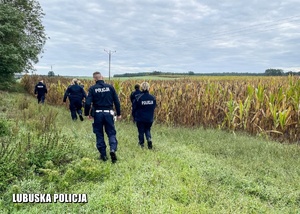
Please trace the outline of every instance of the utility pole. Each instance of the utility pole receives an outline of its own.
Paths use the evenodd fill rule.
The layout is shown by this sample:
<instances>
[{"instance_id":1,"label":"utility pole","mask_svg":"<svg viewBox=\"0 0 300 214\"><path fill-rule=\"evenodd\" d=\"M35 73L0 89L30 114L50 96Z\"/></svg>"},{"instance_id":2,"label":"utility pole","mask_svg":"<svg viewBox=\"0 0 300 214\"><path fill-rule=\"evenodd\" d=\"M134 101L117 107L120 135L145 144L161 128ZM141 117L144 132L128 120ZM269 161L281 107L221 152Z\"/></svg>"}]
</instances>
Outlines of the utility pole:
<instances>
[{"instance_id":1,"label":"utility pole","mask_svg":"<svg viewBox=\"0 0 300 214\"><path fill-rule=\"evenodd\" d=\"M110 74L111 60L111 54L117 52L115 50L113 51L109 50L108 52L106 49L103 50L109 54L109 81L110 79Z\"/></svg>"}]
</instances>

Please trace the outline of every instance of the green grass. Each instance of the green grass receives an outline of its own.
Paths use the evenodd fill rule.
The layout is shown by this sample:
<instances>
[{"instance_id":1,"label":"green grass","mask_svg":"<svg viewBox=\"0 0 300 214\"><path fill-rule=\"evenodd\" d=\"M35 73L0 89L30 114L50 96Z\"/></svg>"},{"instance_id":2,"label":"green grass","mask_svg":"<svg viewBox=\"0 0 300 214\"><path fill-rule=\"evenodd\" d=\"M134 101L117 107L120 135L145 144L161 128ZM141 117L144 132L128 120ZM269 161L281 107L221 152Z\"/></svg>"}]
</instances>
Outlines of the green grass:
<instances>
[{"instance_id":1,"label":"green grass","mask_svg":"<svg viewBox=\"0 0 300 214\"><path fill-rule=\"evenodd\" d=\"M154 124L152 131L154 147L153 151L146 149L142 150L137 144L137 130L133 123L124 122L116 122L117 136L119 143L118 162L114 164L97 160L99 155L95 147L95 137L89 120L73 122L67 109L63 107L57 107L36 105L36 99L19 94L0 93L0 118L2 118L3 135L7 135L7 132L18 133L15 140L22 139L22 134L31 133L30 137L40 139L34 136L42 135L38 130L40 124L37 120L43 118L48 118L49 122L56 126L42 127L45 133L57 133L63 140L56 142L60 149L46 152L35 149L35 156L28 156L27 160L39 156L41 161L27 169L23 174L8 185L0 200L0 213L143 213L299 213L300 207L300 150L299 145L289 145L272 142L242 134L235 134L216 130L192 129ZM12 204L10 195L17 193L86 193L88 197L88 204L61 203L39 204ZM49 155L50 159L45 158L39 153ZM17 119L22 116L26 119Z\"/></svg>"}]
</instances>

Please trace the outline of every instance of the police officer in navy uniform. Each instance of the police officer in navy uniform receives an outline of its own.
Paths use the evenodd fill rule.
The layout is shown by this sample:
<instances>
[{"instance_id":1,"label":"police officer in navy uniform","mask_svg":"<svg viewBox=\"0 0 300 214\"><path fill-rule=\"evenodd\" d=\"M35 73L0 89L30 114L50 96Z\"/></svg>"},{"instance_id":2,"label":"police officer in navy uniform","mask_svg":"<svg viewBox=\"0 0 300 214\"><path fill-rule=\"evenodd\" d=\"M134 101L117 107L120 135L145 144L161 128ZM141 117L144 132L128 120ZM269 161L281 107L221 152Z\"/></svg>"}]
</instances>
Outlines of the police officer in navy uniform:
<instances>
[{"instance_id":1,"label":"police officer in navy uniform","mask_svg":"<svg viewBox=\"0 0 300 214\"><path fill-rule=\"evenodd\" d=\"M136 96L137 95L141 93L140 89L140 85L138 84L136 84L135 87L135 91L132 92L130 96L131 103L133 104L133 102Z\"/></svg>"},{"instance_id":2,"label":"police officer in navy uniform","mask_svg":"<svg viewBox=\"0 0 300 214\"><path fill-rule=\"evenodd\" d=\"M67 89L64 95L63 102L66 102L67 96L69 99L70 103L69 107L71 114L71 116L72 120L76 121L77 119L77 114L78 114L81 121L83 121L82 110L82 101L85 97L86 99L86 94L83 88L78 84L78 80L73 78L72 83Z\"/></svg>"},{"instance_id":3,"label":"police officer in navy uniform","mask_svg":"<svg viewBox=\"0 0 300 214\"><path fill-rule=\"evenodd\" d=\"M137 121L135 119L135 115L133 113L133 103L135 99L136 96L141 93L140 89L140 85L138 84L136 84L135 87L135 91L132 92L130 96L130 98L132 105L132 112L133 122Z\"/></svg>"},{"instance_id":4,"label":"police officer in navy uniform","mask_svg":"<svg viewBox=\"0 0 300 214\"><path fill-rule=\"evenodd\" d=\"M34 94L37 96L38 102L38 103L42 103L43 104L45 100L45 95L47 92L47 88L45 84L44 85L42 78L37 85L36 83Z\"/></svg>"},{"instance_id":5,"label":"police officer in navy uniform","mask_svg":"<svg viewBox=\"0 0 300 214\"><path fill-rule=\"evenodd\" d=\"M137 95L136 95L135 99L133 103L133 114L135 115L136 123L138 130L139 145L143 148L144 146L144 135L145 135L147 142L148 145L148 149L152 149L153 145L152 146L151 133L151 127L153 123L154 117L154 111L156 107L156 100L154 96L150 94L149 93L150 84L144 81L141 85L142 93Z\"/></svg>"},{"instance_id":6,"label":"police officer in navy uniform","mask_svg":"<svg viewBox=\"0 0 300 214\"><path fill-rule=\"evenodd\" d=\"M110 154L112 163L115 163L117 160L116 152L117 150L118 142L116 138L116 132L114 124L114 116L113 105L115 106L117 117L117 119L121 119L121 115L120 104L119 99L115 90L113 86L105 83L102 76L100 72L94 72L93 77L96 82L97 83L89 88L88 94L85 105L85 116L91 115L90 114L91 103L93 106L94 116L93 131L96 136L96 147L100 153L100 157L103 161L107 161L106 146L104 139L103 126L108 137L110 149Z\"/></svg>"}]
</instances>

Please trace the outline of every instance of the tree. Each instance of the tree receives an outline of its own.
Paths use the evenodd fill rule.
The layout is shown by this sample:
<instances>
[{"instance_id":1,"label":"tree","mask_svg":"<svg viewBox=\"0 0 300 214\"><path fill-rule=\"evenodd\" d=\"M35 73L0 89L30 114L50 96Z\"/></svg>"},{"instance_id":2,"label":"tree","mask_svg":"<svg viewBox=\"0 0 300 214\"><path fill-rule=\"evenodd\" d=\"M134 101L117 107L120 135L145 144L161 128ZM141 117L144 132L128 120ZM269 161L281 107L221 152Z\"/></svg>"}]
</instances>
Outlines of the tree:
<instances>
[{"instance_id":1,"label":"tree","mask_svg":"<svg viewBox=\"0 0 300 214\"><path fill-rule=\"evenodd\" d=\"M275 69L269 68L271 69L266 69L265 72L266 75L271 76L282 76L284 73L282 69Z\"/></svg>"},{"instance_id":2,"label":"tree","mask_svg":"<svg viewBox=\"0 0 300 214\"><path fill-rule=\"evenodd\" d=\"M27 72L34 70L33 65L38 62L38 55L43 52L43 48L47 38L41 20L44 16L40 4L35 0L0 0L0 73L1 73L0 77L1 81L13 81L14 73Z\"/></svg>"},{"instance_id":3,"label":"tree","mask_svg":"<svg viewBox=\"0 0 300 214\"><path fill-rule=\"evenodd\" d=\"M153 71L153 72L149 74L151 75L161 75L163 73L160 71Z\"/></svg>"},{"instance_id":4,"label":"tree","mask_svg":"<svg viewBox=\"0 0 300 214\"><path fill-rule=\"evenodd\" d=\"M48 77L52 77L56 75L55 74L53 71L49 71L48 73Z\"/></svg>"}]
</instances>

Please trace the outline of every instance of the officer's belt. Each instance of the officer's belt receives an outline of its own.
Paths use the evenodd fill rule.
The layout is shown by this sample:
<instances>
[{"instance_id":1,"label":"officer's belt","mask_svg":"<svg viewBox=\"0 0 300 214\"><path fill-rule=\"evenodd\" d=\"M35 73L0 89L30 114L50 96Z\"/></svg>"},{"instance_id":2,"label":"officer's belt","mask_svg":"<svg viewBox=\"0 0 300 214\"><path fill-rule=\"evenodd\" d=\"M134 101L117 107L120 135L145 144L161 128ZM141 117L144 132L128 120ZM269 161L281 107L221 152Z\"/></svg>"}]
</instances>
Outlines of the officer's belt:
<instances>
[{"instance_id":1,"label":"officer's belt","mask_svg":"<svg viewBox=\"0 0 300 214\"><path fill-rule=\"evenodd\" d=\"M95 110L96 113L103 112L110 113L111 110Z\"/></svg>"}]
</instances>

